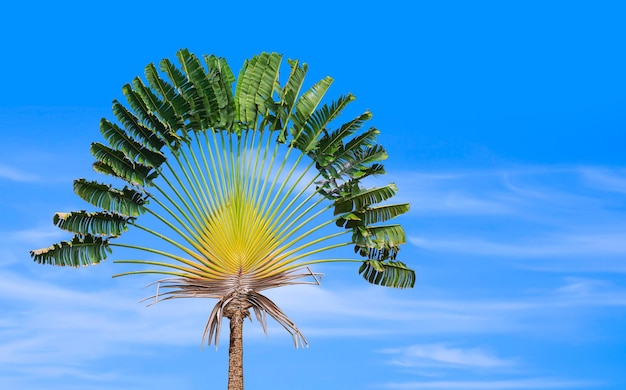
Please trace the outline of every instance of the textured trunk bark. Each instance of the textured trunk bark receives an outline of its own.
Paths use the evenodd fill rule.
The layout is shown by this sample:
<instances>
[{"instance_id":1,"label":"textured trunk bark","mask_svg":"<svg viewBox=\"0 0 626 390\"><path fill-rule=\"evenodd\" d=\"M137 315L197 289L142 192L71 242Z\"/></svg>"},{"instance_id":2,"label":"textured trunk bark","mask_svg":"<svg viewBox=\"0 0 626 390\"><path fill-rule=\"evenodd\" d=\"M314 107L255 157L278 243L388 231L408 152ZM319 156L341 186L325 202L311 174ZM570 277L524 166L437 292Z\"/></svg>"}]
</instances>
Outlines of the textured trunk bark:
<instances>
[{"instance_id":1,"label":"textured trunk bark","mask_svg":"<svg viewBox=\"0 0 626 390\"><path fill-rule=\"evenodd\" d=\"M243 338L242 333L243 329L244 315L240 307L232 311L230 318L230 332L229 355L228 384L228 390L243 390Z\"/></svg>"}]
</instances>

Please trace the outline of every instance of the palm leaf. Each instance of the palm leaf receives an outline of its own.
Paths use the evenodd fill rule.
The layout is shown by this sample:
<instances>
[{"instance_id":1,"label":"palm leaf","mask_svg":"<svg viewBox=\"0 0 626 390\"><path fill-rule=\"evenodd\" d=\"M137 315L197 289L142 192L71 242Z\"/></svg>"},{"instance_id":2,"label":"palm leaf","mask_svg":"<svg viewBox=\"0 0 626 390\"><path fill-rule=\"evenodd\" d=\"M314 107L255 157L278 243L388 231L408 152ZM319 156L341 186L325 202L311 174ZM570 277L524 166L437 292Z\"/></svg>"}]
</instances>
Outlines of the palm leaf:
<instances>
[{"instance_id":1,"label":"palm leaf","mask_svg":"<svg viewBox=\"0 0 626 390\"><path fill-rule=\"evenodd\" d=\"M400 225L387 225L385 226L367 226L369 227L358 226L353 229L352 241L355 245L355 252L371 260L377 260L382 261L391 259L395 260L400 249L399 245L404 244L406 240L404 231Z\"/></svg>"},{"instance_id":2,"label":"palm leaf","mask_svg":"<svg viewBox=\"0 0 626 390\"><path fill-rule=\"evenodd\" d=\"M295 107L295 113L292 118L293 124L293 135L294 139L299 138L300 134L304 129L308 121L317 108L324 96L326 92L334 80L330 77L326 77L316 83L299 98ZM324 126L320 126L321 128L311 129L316 139ZM328 113L330 118L339 113L337 112ZM339 100L342 103L346 104L350 99Z\"/></svg>"},{"instance_id":3,"label":"palm leaf","mask_svg":"<svg viewBox=\"0 0 626 390\"><path fill-rule=\"evenodd\" d=\"M215 56L205 56L204 58L208 68L214 72L216 76L210 85L216 98L218 105L220 121L214 127L229 130L234 130L235 122L235 107L232 84L235 80L235 76L224 58L220 58Z\"/></svg>"},{"instance_id":4,"label":"palm leaf","mask_svg":"<svg viewBox=\"0 0 626 390\"><path fill-rule=\"evenodd\" d=\"M362 166L369 163L385 160L388 157L382 145L376 144L376 139L379 133L379 131L375 128L370 128L365 132L347 142L344 146L337 148L329 165L333 165L339 163L349 163Z\"/></svg>"},{"instance_id":5,"label":"palm leaf","mask_svg":"<svg viewBox=\"0 0 626 390\"><path fill-rule=\"evenodd\" d=\"M112 149L100 143L94 142L91 146L91 154L98 160L94 165L94 169L98 172L103 173L117 177L135 186L138 185L142 186L151 185L152 180L157 177L158 173L151 167L140 163L131 161L120 151Z\"/></svg>"},{"instance_id":6,"label":"palm leaf","mask_svg":"<svg viewBox=\"0 0 626 390\"><path fill-rule=\"evenodd\" d=\"M351 228L359 226L367 226L387 221L407 212L409 209L409 204L394 204L390 205L377 206L370 208L368 208L363 211L352 212L342 215L337 221L337 225L342 227Z\"/></svg>"},{"instance_id":7,"label":"palm leaf","mask_svg":"<svg viewBox=\"0 0 626 390\"><path fill-rule=\"evenodd\" d=\"M179 146L180 138L175 132L179 128L179 123L176 118L163 112L164 105L160 100L157 95L150 90L145 86L140 78L136 77L133 81L134 90L129 84L124 85L122 90L130 106L140 119L160 137L170 148L175 150ZM161 116L162 120L157 116Z\"/></svg>"},{"instance_id":8,"label":"palm leaf","mask_svg":"<svg viewBox=\"0 0 626 390\"><path fill-rule=\"evenodd\" d=\"M127 223L131 218L120 214L105 211L99 212L88 212L84 210L80 211L67 213L56 213L53 218L53 224L64 230L83 235L104 236L118 236L128 230Z\"/></svg>"},{"instance_id":9,"label":"palm leaf","mask_svg":"<svg viewBox=\"0 0 626 390\"><path fill-rule=\"evenodd\" d=\"M359 130L367 120L371 119L372 115L368 110L366 112L353 119L353 120L344 124L338 129L330 133L326 133L320 140L319 145L314 158L316 162L323 167L336 160L335 154L343 148L343 140Z\"/></svg>"},{"instance_id":10,"label":"palm leaf","mask_svg":"<svg viewBox=\"0 0 626 390\"><path fill-rule=\"evenodd\" d=\"M263 53L247 61L241 69L235 91L235 100L237 104L237 114L238 120L243 129L255 129L259 113L266 115L266 100L271 99L278 77L278 73L282 57L281 55L274 53L271 54Z\"/></svg>"},{"instance_id":11,"label":"palm leaf","mask_svg":"<svg viewBox=\"0 0 626 390\"><path fill-rule=\"evenodd\" d=\"M339 199L335 203L335 215L354 211L358 211L362 210L366 207L375 204L380 203L394 196L397 192L397 188L395 184L392 183L385 186L363 190L359 189L354 186L352 188L353 195Z\"/></svg>"},{"instance_id":12,"label":"palm leaf","mask_svg":"<svg viewBox=\"0 0 626 390\"><path fill-rule=\"evenodd\" d=\"M126 187L121 190L115 189L108 185L99 183L95 181L89 181L85 179L78 179L74 181L74 192L84 200L96 207L123 215L135 217L145 212L145 205L148 201L143 194L131 188Z\"/></svg>"},{"instance_id":13,"label":"palm leaf","mask_svg":"<svg viewBox=\"0 0 626 390\"><path fill-rule=\"evenodd\" d=\"M210 73L212 77L208 77L203 67L198 58L187 50L183 49L177 53L177 57L188 80L194 88L193 92L195 96L193 97L196 114L198 115L202 124L202 128L193 130L205 130L214 126L220 121L219 103L211 85L217 79L215 72Z\"/></svg>"},{"instance_id":14,"label":"palm leaf","mask_svg":"<svg viewBox=\"0 0 626 390\"><path fill-rule=\"evenodd\" d=\"M364 211L362 219L365 225L367 226L378 223L385 222L405 213L409 211L409 203L405 204L397 204L378 206L370 208Z\"/></svg>"},{"instance_id":15,"label":"palm leaf","mask_svg":"<svg viewBox=\"0 0 626 390\"><path fill-rule=\"evenodd\" d=\"M372 166L368 165L387 158L387 154L384 148L380 145L376 145L371 147L359 149L354 149L346 151L341 148L338 150L334 160L328 165L320 169L324 177L331 178L338 178L347 177L359 179L372 173Z\"/></svg>"},{"instance_id":16,"label":"palm leaf","mask_svg":"<svg viewBox=\"0 0 626 390\"><path fill-rule=\"evenodd\" d=\"M362 148L369 148L378 145L376 142L377 138L380 133L378 129L372 127L367 130L358 136L349 141L345 144L344 151L349 151L353 149Z\"/></svg>"},{"instance_id":17,"label":"palm leaf","mask_svg":"<svg viewBox=\"0 0 626 390\"><path fill-rule=\"evenodd\" d=\"M272 110L272 112L268 119L272 124L271 130L281 130L277 138L277 142L282 143L286 141L289 131L288 123L293 114L294 108L297 102L297 98L300 92L304 82L304 78L309 67L304 62L301 66L298 61L289 59L288 63L290 66L290 73L288 79L283 87L278 86L275 90L278 96L279 100Z\"/></svg>"},{"instance_id":18,"label":"palm leaf","mask_svg":"<svg viewBox=\"0 0 626 390\"><path fill-rule=\"evenodd\" d=\"M403 229L399 224L391 225L359 227L353 229L353 241L358 247L381 249L395 247L406 242L406 237Z\"/></svg>"},{"instance_id":19,"label":"palm leaf","mask_svg":"<svg viewBox=\"0 0 626 390\"><path fill-rule=\"evenodd\" d=\"M290 65L290 74L283 88L278 88L277 91L280 99L281 106L285 109L284 111L287 115L291 114L296 104L298 95L299 95L304 82L304 78L308 70L308 65L304 63L301 66L297 60L288 60L288 64ZM286 118L281 118L285 121L286 121Z\"/></svg>"},{"instance_id":20,"label":"palm leaf","mask_svg":"<svg viewBox=\"0 0 626 390\"><path fill-rule=\"evenodd\" d=\"M188 81L187 76L167 59L165 59L160 62L160 70L165 73L172 83L177 94L184 100L185 104L181 108L184 110L180 113L184 121L186 131L206 129L202 125L202 119L199 112L202 103L194 85Z\"/></svg>"},{"instance_id":21,"label":"palm leaf","mask_svg":"<svg viewBox=\"0 0 626 390\"><path fill-rule=\"evenodd\" d=\"M163 163L166 161L166 158L161 152L150 149L146 147L141 143L130 137L123 129L103 118L100 124L100 130L101 132L112 148L122 151L123 153L128 159L137 161L156 169Z\"/></svg>"},{"instance_id":22,"label":"palm leaf","mask_svg":"<svg viewBox=\"0 0 626 390\"><path fill-rule=\"evenodd\" d=\"M185 133L184 124L184 117L189 109L188 105L184 98L177 92L175 87L161 78L157 69L153 64L149 64L145 69L145 74L151 88L162 98L160 107L154 109L170 126L173 131L181 129ZM148 101L145 97L144 101ZM146 89L146 94L149 92ZM142 89L137 90L141 92Z\"/></svg>"},{"instance_id":23,"label":"palm leaf","mask_svg":"<svg viewBox=\"0 0 626 390\"><path fill-rule=\"evenodd\" d=\"M109 245L108 238L96 237L89 235L75 235L71 241L64 241L54 244L50 247L34 250L30 252L31 256L35 262L41 264L76 267L96 264L106 259L108 253L112 253Z\"/></svg>"},{"instance_id":24,"label":"palm leaf","mask_svg":"<svg viewBox=\"0 0 626 390\"><path fill-rule=\"evenodd\" d=\"M318 139L331 121L337 117L350 102L354 100L354 95L348 94L333 102L329 105L325 105L311 114L309 118L305 120L299 119L303 122L308 122L306 126L301 130L295 131L294 141L297 148L304 153L308 153L318 146Z\"/></svg>"},{"instance_id":25,"label":"palm leaf","mask_svg":"<svg viewBox=\"0 0 626 390\"><path fill-rule=\"evenodd\" d=\"M416 279L415 272L407 267L404 263L397 261L385 261L369 260L364 262L359 269L359 273L370 283L383 286L397 288L413 288Z\"/></svg>"},{"instance_id":26,"label":"palm leaf","mask_svg":"<svg viewBox=\"0 0 626 390\"><path fill-rule=\"evenodd\" d=\"M132 90L128 87L124 93L129 95L133 94L132 100L137 100L137 103L128 103L134 109L134 104L143 106L142 110L145 110L151 119L149 120L155 130L159 133L169 146L177 146L180 141L180 137L175 133L183 124L179 116L177 116L172 105L165 99L161 99L156 92L151 89L137 76L133 81ZM158 123L151 123L153 121Z\"/></svg>"},{"instance_id":27,"label":"palm leaf","mask_svg":"<svg viewBox=\"0 0 626 390\"><path fill-rule=\"evenodd\" d=\"M160 150L164 146L165 142L161 140L156 132L142 124L138 118L120 103L116 100L114 100L112 110L114 114L126 130L128 132L133 135L133 137L143 143L147 146L155 150Z\"/></svg>"}]
</instances>

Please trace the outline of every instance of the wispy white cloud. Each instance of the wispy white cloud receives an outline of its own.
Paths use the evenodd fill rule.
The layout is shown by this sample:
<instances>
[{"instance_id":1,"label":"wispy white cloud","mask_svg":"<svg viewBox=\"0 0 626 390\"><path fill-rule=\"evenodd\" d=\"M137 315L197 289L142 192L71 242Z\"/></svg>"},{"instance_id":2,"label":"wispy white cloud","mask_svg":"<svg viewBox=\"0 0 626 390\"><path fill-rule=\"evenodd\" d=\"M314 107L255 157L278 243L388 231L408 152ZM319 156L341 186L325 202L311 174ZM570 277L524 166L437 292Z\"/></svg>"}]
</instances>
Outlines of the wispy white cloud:
<instances>
[{"instance_id":1,"label":"wispy white cloud","mask_svg":"<svg viewBox=\"0 0 626 390\"><path fill-rule=\"evenodd\" d=\"M39 226L27 229L7 231L0 231L0 245L4 249L0 257L0 266L5 267L28 259L30 250L48 246L57 241L63 238L68 238L69 233L64 232L51 224L47 226Z\"/></svg>"},{"instance_id":2,"label":"wispy white cloud","mask_svg":"<svg viewBox=\"0 0 626 390\"><path fill-rule=\"evenodd\" d=\"M426 190L426 191L414 193L409 197L398 197L405 201L411 203L411 212L417 214L425 214L430 215L434 214L457 215L509 215L514 213L515 209L504 200L495 198L481 197L477 194L472 194L462 190L451 190L444 193L432 190Z\"/></svg>"},{"instance_id":3,"label":"wispy white cloud","mask_svg":"<svg viewBox=\"0 0 626 390\"><path fill-rule=\"evenodd\" d=\"M564 284L550 292L546 292L546 298L553 302L555 306L566 307L622 307L626 306L626 289L618 286L605 280L579 277L567 277Z\"/></svg>"},{"instance_id":4,"label":"wispy white cloud","mask_svg":"<svg viewBox=\"0 0 626 390\"><path fill-rule=\"evenodd\" d=\"M445 389L464 390L496 390L519 389L525 390L536 389L554 389L591 388L603 385L603 383L595 381L573 380L546 378L526 378L522 379L490 380L465 381L461 380L457 381L430 381L420 382L388 383L380 386L381 388L394 389L400 389L441 390Z\"/></svg>"},{"instance_id":5,"label":"wispy white cloud","mask_svg":"<svg viewBox=\"0 0 626 390\"><path fill-rule=\"evenodd\" d=\"M498 183L498 175L494 172L448 172L436 173L406 172L405 174L395 175L392 179L397 182L399 189L397 200L411 203L411 213L415 214L476 215L506 215L516 212L510 203L510 199L502 198L503 193L489 193L486 188L493 189L493 185Z\"/></svg>"},{"instance_id":6,"label":"wispy white cloud","mask_svg":"<svg viewBox=\"0 0 626 390\"><path fill-rule=\"evenodd\" d=\"M279 289L272 292L271 297L298 325L305 335L315 337L368 337L395 334L419 336L485 334L526 334L563 337L562 327L566 325L572 332L583 330L584 323L576 324L581 309L615 310L621 312L626 305L626 288L597 279L568 278L556 287L523 292L515 296L498 298L435 297L427 291L417 291L398 294L372 288L361 288L346 290L327 290L323 287L301 286Z\"/></svg>"},{"instance_id":7,"label":"wispy white cloud","mask_svg":"<svg viewBox=\"0 0 626 390\"><path fill-rule=\"evenodd\" d=\"M7 165L0 164L0 179L3 179L11 181L22 182L34 182L40 180L40 178L38 175L25 172Z\"/></svg>"},{"instance_id":8,"label":"wispy white cloud","mask_svg":"<svg viewBox=\"0 0 626 390\"><path fill-rule=\"evenodd\" d=\"M444 344L423 344L413 345L401 348L391 349L386 349L379 352L391 355L391 364L406 367L425 367L440 366L456 368L478 368L495 369L515 366L516 362L512 359L502 359L480 348L473 348L465 349Z\"/></svg>"},{"instance_id":9,"label":"wispy white cloud","mask_svg":"<svg viewBox=\"0 0 626 390\"><path fill-rule=\"evenodd\" d=\"M584 167L516 167L479 170L465 170L434 172L407 172L394 176L400 189L398 197L412 204L413 215L468 216L492 216L515 217L520 219L556 222L564 222L563 216L592 216L607 205L603 191L619 191L626 190L626 179L622 171L595 169Z\"/></svg>"},{"instance_id":10,"label":"wispy white cloud","mask_svg":"<svg viewBox=\"0 0 626 390\"><path fill-rule=\"evenodd\" d=\"M67 236L67 234L51 224L48 226L43 226L20 230L11 231L2 233L2 241L23 243L31 245L35 245L62 237Z\"/></svg>"},{"instance_id":11,"label":"wispy white cloud","mask_svg":"<svg viewBox=\"0 0 626 390\"><path fill-rule=\"evenodd\" d=\"M503 237L499 240L510 240L504 241L487 240L478 238L448 238L444 237L430 238L413 236L409 238L409 242L423 249L439 252L472 255L522 258L555 257L607 256L622 255L626 254L626 232L612 232L607 229L606 233L588 232L571 232L548 235L538 235L534 237L515 240L510 237Z\"/></svg>"},{"instance_id":12,"label":"wispy white cloud","mask_svg":"<svg viewBox=\"0 0 626 390\"><path fill-rule=\"evenodd\" d=\"M581 169L581 174L584 180L592 187L603 190L621 193L626 193L626 170L622 169L613 169L601 168L587 167Z\"/></svg>"},{"instance_id":13,"label":"wispy white cloud","mask_svg":"<svg viewBox=\"0 0 626 390\"><path fill-rule=\"evenodd\" d=\"M307 286L294 286L267 292L269 296L293 319L306 334L327 337L359 337L386 334L425 334L466 333L511 330L517 326L513 313L529 308L533 305L526 302L498 301L473 302L464 300L444 299L434 299L422 296L419 292L406 292L400 295L375 287L371 287L331 290L323 287ZM373 326L378 323L387 326Z\"/></svg>"},{"instance_id":14,"label":"wispy white cloud","mask_svg":"<svg viewBox=\"0 0 626 390\"><path fill-rule=\"evenodd\" d=\"M626 265L621 259L626 253L626 203L622 195L626 188L626 170L618 168L562 167L516 167L492 169L431 172L408 172L397 177L403 200L411 203L411 223L407 224L408 241L419 248L435 254L478 257L501 258L513 266L540 271L605 272L626 272Z\"/></svg>"}]
</instances>

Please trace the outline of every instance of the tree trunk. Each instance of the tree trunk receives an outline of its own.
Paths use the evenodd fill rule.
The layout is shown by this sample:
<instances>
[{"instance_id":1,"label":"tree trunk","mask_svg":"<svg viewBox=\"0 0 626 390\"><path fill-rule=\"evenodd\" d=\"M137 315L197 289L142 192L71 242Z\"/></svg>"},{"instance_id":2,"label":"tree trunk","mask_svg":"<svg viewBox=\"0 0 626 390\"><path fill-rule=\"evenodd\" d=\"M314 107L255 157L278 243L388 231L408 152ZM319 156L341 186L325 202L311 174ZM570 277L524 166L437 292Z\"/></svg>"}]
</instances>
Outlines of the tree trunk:
<instances>
[{"instance_id":1,"label":"tree trunk","mask_svg":"<svg viewBox=\"0 0 626 390\"><path fill-rule=\"evenodd\" d=\"M229 318L230 322L229 364L228 375L228 390L243 390L243 338L242 334L244 318L244 314L240 307L235 307L230 314Z\"/></svg>"}]
</instances>

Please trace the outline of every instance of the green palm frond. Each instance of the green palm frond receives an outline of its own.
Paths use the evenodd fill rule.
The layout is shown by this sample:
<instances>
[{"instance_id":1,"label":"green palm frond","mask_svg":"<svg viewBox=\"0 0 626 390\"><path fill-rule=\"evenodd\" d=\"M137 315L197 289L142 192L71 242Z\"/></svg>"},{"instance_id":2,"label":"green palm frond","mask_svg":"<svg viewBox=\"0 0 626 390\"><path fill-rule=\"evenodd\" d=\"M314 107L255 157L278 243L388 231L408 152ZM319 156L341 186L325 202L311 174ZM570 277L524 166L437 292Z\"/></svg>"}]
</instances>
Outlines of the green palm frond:
<instances>
[{"instance_id":1,"label":"green palm frond","mask_svg":"<svg viewBox=\"0 0 626 390\"><path fill-rule=\"evenodd\" d=\"M176 118L172 118L170 113L166 113L162 110L163 106L156 94L147 87L140 78L136 77L133 81L133 86L127 84L122 87L122 91L129 105L144 125L154 131L173 152L179 147L181 139L175 132L179 125ZM162 122L159 118L163 118Z\"/></svg>"},{"instance_id":2,"label":"green palm frond","mask_svg":"<svg viewBox=\"0 0 626 390\"><path fill-rule=\"evenodd\" d=\"M308 70L307 64L301 64L296 60L287 60L290 67L290 73L283 87L278 86L275 90L278 100L271 108L267 119L272 131L278 130L279 134L277 138L278 143L285 143L290 133L290 129L287 125L290 121L295 109L297 103L297 99L303 86L305 76Z\"/></svg>"},{"instance_id":3,"label":"green palm frond","mask_svg":"<svg viewBox=\"0 0 626 390\"><path fill-rule=\"evenodd\" d=\"M402 226L398 225L381 225L377 226L358 227L353 230L353 241L357 247L366 248L382 249L396 247L406 242L406 237Z\"/></svg>"},{"instance_id":4,"label":"green palm frond","mask_svg":"<svg viewBox=\"0 0 626 390\"><path fill-rule=\"evenodd\" d=\"M175 89L177 95L180 96L185 103L182 115L185 125L186 131L199 131L207 129L207 120L202 115L203 110L201 98L195 86L189 80L186 74L175 66L171 61L165 59L160 62L160 69L167 75Z\"/></svg>"},{"instance_id":5,"label":"green palm frond","mask_svg":"<svg viewBox=\"0 0 626 390\"><path fill-rule=\"evenodd\" d=\"M368 260L363 263L358 272L370 283L383 286L397 288L413 288L416 279L415 272L407 267L404 263L397 261L388 261Z\"/></svg>"},{"instance_id":6,"label":"green palm frond","mask_svg":"<svg viewBox=\"0 0 626 390\"><path fill-rule=\"evenodd\" d=\"M214 127L231 130L234 128L236 112L232 87L232 83L236 80L233 74L225 59L211 55L211 56L206 55L204 58L209 70L213 72L210 86L218 104L219 116L219 121L214 124Z\"/></svg>"},{"instance_id":7,"label":"green palm frond","mask_svg":"<svg viewBox=\"0 0 626 390\"><path fill-rule=\"evenodd\" d=\"M118 101L114 99L112 109L113 113L126 130L126 132L132 135L136 139L145 145L155 150L160 150L166 144L158 135L155 131L146 126L131 112Z\"/></svg>"},{"instance_id":8,"label":"green palm frond","mask_svg":"<svg viewBox=\"0 0 626 390\"><path fill-rule=\"evenodd\" d=\"M131 188L126 187L121 190L115 189L110 185L99 183L95 181L89 181L85 179L78 179L74 181L74 192L85 201L96 207L123 215L135 217L145 212L145 207L148 202L145 195Z\"/></svg>"},{"instance_id":9,"label":"green palm frond","mask_svg":"<svg viewBox=\"0 0 626 390\"><path fill-rule=\"evenodd\" d=\"M175 131L181 130L183 133L181 138L184 138L185 134L184 124L186 112L190 109L184 98L177 92L175 87L160 76L159 72L154 64L149 64L145 69L145 74L150 87L154 91L155 95L149 89L135 88L146 104L169 126L170 130ZM161 97L159 104L155 103L157 100L155 94Z\"/></svg>"},{"instance_id":10,"label":"green palm frond","mask_svg":"<svg viewBox=\"0 0 626 390\"><path fill-rule=\"evenodd\" d=\"M391 205L376 206L360 211L350 212L343 215L337 220L337 225L342 227L353 228L359 226L368 226L390 220L409 211L409 204L393 204Z\"/></svg>"},{"instance_id":11,"label":"green palm frond","mask_svg":"<svg viewBox=\"0 0 626 390\"><path fill-rule=\"evenodd\" d=\"M158 169L166 160L166 158L161 152L148 148L128 135L123 129L105 119L102 119L100 125L100 131L111 146L113 148L122 152L129 160L139 162L153 168Z\"/></svg>"},{"instance_id":12,"label":"green palm frond","mask_svg":"<svg viewBox=\"0 0 626 390\"><path fill-rule=\"evenodd\" d=\"M361 134L355 137L346 143L343 149L345 153L355 149L370 148L376 146L381 146L377 142L377 138L380 132L377 128L372 127L365 131Z\"/></svg>"},{"instance_id":13,"label":"green palm frond","mask_svg":"<svg viewBox=\"0 0 626 390\"><path fill-rule=\"evenodd\" d=\"M321 102L323 98L333 81L331 77L326 77L316 83L305 92L302 95L298 100L295 107L295 112L292 117L293 125L293 136L296 140L307 124L307 123ZM318 136L323 127L314 130L313 128L315 136Z\"/></svg>"},{"instance_id":14,"label":"green palm frond","mask_svg":"<svg viewBox=\"0 0 626 390\"><path fill-rule=\"evenodd\" d=\"M133 185L146 186L152 185L152 180L158 176L157 172L150 166L128 159L123 152L111 148L97 142L91 143L91 153L98 160L94 165L94 169L99 172L111 175L119 178Z\"/></svg>"},{"instance_id":15,"label":"green palm frond","mask_svg":"<svg viewBox=\"0 0 626 390\"><path fill-rule=\"evenodd\" d=\"M218 112L219 105L211 87L210 88L211 81L198 58L187 50L183 49L177 53L177 57L181 66L181 70L186 76L189 83L194 87L193 92L195 92L194 101L202 103L195 111L208 123L216 123L216 116ZM211 68L208 73L211 74Z\"/></svg>"},{"instance_id":16,"label":"green palm frond","mask_svg":"<svg viewBox=\"0 0 626 390\"><path fill-rule=\"evenodd\" d=\"M319 138L330 122L338 116L348 104L355 99L353 95L348 94L335 101L330 105L325 105L314 112L309 114L306 117L301 113L295 116L302 124L293 132L297 134L294 138L294 146L304 153L309 153L319 145ZM309 102L308 105L313 107L313 102Z\"/></svg>"},{"instance_id":17,"label":"green palm frond","mask_svg":"<svg viewBox=\"0 0 626 390\"><path fill-rule=\"evenodd\" d=\"M263 53L246 61L240 72L235 92L235 97L238 109L237 113L238 120L243 129L256 129L258 115L266 115L266 101L272 97L278 78L279 69L282 56L275 53Z\"/></svg>"},{"instance_id":18,"label":"green palm frond","mask_svg":"<svg viewBox=\"0 0 626 390\"><path fill-rule=\"evenodd\" d=\"M109 246L109 242L107 238L93 236L91 235L75 235L71 241L63 241L46 248L34 250L30 252L31 256L36 263L43 264L76 267L91 265L96 264L106 259L107 255L112 252Z\"/></svg>"},{"instance_id":19,"label":"green palm frond","mask_svg":"<svg viewBox=\"0 0 626 390\"><path fill-rule=\"evenodd\" d=\"M387 158L387 154L384 148L380 145L377 145L367 148L346 150L340 149L332 162L325 166L322 172L325 177L333 178L348 177L357 179L372 174L372 168L375 162L383 160Z\"/></svg>"},{"instance_id":20,"label":"green palm frond","mask_svg":"<svg viewBox=\"0 0 626 390\"><path fill-rule=\"evenodd\" d=\"M84 210L80 211L67 213L56 213L53 218L53 224L64 230L83 235L104 236L109 236L116 237L128 230L127 224L131 217L105 211L101 212L88 212Z\"/></svg>"},{"instance_id":21,"label":"green palm frond","mask_svg":"<svg viewBox=\"0 0 626 390\"><path fill-rule=\"evenodd\" d=\"M280 100L281 106L284 109L282 113L291 114L297 102L297 98L303 85L305 76L308 70L308 66L305 64L301 64L296 60L288 60L290 67L290 74L284 86L284 87L276 89ZM280 118L286 122L287 120L286 116Z\"/></svg>"},{"instance_id":22,"label":"green palm frond","mask_svg":"<svg viewBox=\"0 0 626 390\"><path fill-rule=\"evenodd\" d=\"M324 167L337 160L337 153L343 149L344 140L352 135L360 129L367 120L371 119L372 115L368 110L366 112L353 119L353 120L344 124L338 129L329 133L325 133L323 137L320 138L318 148L314 156L315 161L319 166Z\"/></svg>"},{"instance_id":23,"label":"green palm frond","mask_svg":"<svg viewBox=\"0 0 626 390\"><path fill-rule=\"evenodd\" d=\"M397 186L392 183L385 186L363 190L362 190L355 186L352 187L352 193L345 197L335 201L335 207L334 211L335 215L348 212L364 210L364 208L371 205L380 203L393 197L397 192Z\"/></svg>"}]
</instances>

